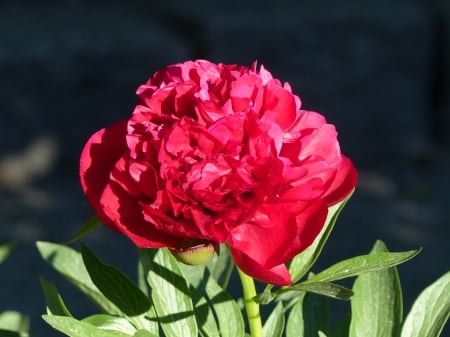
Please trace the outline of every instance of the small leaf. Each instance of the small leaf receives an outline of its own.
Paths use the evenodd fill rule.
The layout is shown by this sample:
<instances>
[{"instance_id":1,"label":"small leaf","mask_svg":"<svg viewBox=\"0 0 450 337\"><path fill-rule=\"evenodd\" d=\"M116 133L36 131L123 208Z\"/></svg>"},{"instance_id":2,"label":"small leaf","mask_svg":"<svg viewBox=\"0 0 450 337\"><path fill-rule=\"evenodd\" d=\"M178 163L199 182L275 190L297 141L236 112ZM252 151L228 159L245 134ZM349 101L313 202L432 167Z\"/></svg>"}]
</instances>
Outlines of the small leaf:
<instances>
[{"instance_id":1,"label":"small leaf","mask_svg":"<svg viewBox=\"0 0 450 337\"><path fill-rule=\"evenodd\" d=\"M82 257L88 272L93 282L106 298L113 303L127 316L137 316L143 314L150 309L151 303L144 293L128 278L124 274L114 267L105 264L100 260L82 243L81 248Z\"/></svg>"},{"instance_id":2,"label":"small leaf","mask_svg":"<svg viewBox=\"0 0 450 337\"><path fill-rule=\"evenodd\" d=\"M85 267L80 253L64 245L57 244L46 242L37 242L38 249L43 259L47 262L58 272L85 294L98 306L106 312L115 315L120 315L121 311L101 293L92 281Z\"/></svg>"},{"instance_id":3,"label":"small leaf","mask_svg":"<svg viewBox=\"0 0 450 337\"><path fill-rule=\"evenodd\" d=\"M421 293L414 303L410 311L405 320L400 337L439 337L450 315L450 271L443 275L433 283L426 288Z\"/></svg>"},{"instance_id":4,"label":"small leaf","mask_svg":"<svg viewBox=\"0 0 450 337\"><path fill-rule=\"evenodd\" d=\"M155 309L157 313L159 321L164 332L167 337L197 337L198 330L194 314L194 309L188 285L179 265L177 261L167 249L164 248L160 249L139 249L140 260L147 275L147 281L151 289L151 295Z\"/></svg>"},{"instance_id":5,"label":"small leaf","mask_svg":"<svg viewBox=\"0 0 450 337\"><path fill-rule=\"evenodd\" d=\"M72 317L63 300L55 285L45 280L44 278L40 277L40 281L42 289L43 289L47 308L47 314L52 315L63 316L67 316Z\"/></svg>"},{"instance_id":6,"label":"small leaf","mask_svg":"<svg viewBox=\"0 0 450 337\"><path fill-rule=\"evenodd\" d=\"M66 244L70 244L75 242L79 240L84 237L84 236L98 227L102 225L102 224L96 215L94 215L85 223L73 237L66 242Z\"/></svg>"},{"instance_id":7,"label":"small leaf","mask_svg":"<svg viewBox=\"0 0 450 337\"><path fill-rule=\"evenodd\" d=\"M387 252L377 253L359 256L341 261L308 279L305 283L321 282L325 282L337 280L355 276L365 273L382 269L394 266L407 261L411 259L419 253L421 249L403 252L394 252L396 253Z\"/></svg>"},{"instance_id":8,"label":"small leaf","mask_svg":"<svg viewBox=\"0 0 450 337\"><path fill-rule=\"evenodd\" d=\"M268 304L274 300L275 299L275 295L269 290L266 289L261 293L257 295L254 299L256 303L264 305ZM281 296L281 293L280 294Z\"/></svg>"},{"instance_id":9,"label":"small leaf","mask_svg":"<svg viewBox=\"0 0 450 337\"><path fill-rule=\"evenodd\" d=\"M263 337L281 337L283 333L285 324L285 315L283 305L280 301L275 307L269 316L263 327Z\"/></svg>"},{"instance_id":10,"label":"small leaf","mask_svg":"<svg viewBox=\"0 0 450 337\"><path fill-rule=\"evenodd\" d=\"M0 314L0 329L24 333L28 332L30 323L28 316L18 312L14 311L5 311Z\"/></svg>"},{"instance_id":11,"label":"small leaf","mask_svg":"<svg viewBox=\"0 0 450 337\"><path fill-rule=\"evenodd\" d=\"M351 196L352 192L347 198L329 208L327 218L325 224L320 233L316 238L311 246L294 258L289 265L289 272L294 283L301 279L305 275L307 274L319 256L335 224L340 213Z\"/></svg>"},{"instance_id":12,"label":"small leaf","mask_svg":"<svg viewBox=\"0 0 450 337\"><path fill-rule=\"evenodd\" d=\"M0 242L0 263L1 263L11 254L12 250L16 247L17 243L15 242L9 241L7 242Z\"/></svg>"},{"instance_id":13,"label":"small leaf","mask_svg":"<svg viewBox=\"0 0 450 337\"><path fill-rule=\"evenodd\" d=\"M135 334L136 329L131 322L124 318L103 314L96 314L83 319L82 322L88 323L95 326L105 330L109 330L122 332L131 335Z\"/></svg>"},{"instance_id":14,"label":"small leaf","mask_svg":"<svg viewBox=\"0 0 450 337\"><path fill-rule=\"evenodd\" d=\"M332 298L342 300L349 300L353 295L353 291L340 285L328 282L322 282L310 283L305 282L301 283L295 285L288 288L283 288L279 293L285 293L291 291L302 291L315 293L321 295ZM278 295L278 293L275 294Z\"/></svg>"},{"instance_id":15,"label":"small leaf","mask_svg":"<svg viewBox=\"0 0 450 337\"><path fill-rule=\"evenodd\" d=\"M351 302L352 314L349 337L357 337L361 336L370 337L395 337L399 336L402 318L402 295L400 283L396 267L391 267L359 275L356 280L353 287L355 294ZM370 254L388 252L387 248L383 242L377 240Z\"/></svg>"},{"instance_id":16,"label":"small leaf","mask_svg":"<svg viewBox=\"0 0 450 337\"><path fill-rule=\"evenodd\" d=\"M43 315L42 318L51 326L56 330L61 332L70 337L127 337L133 336L122 332L105 330L85 322L79 321L71 317L61 316L55 316Z\"/></svg>"}]
</instances>

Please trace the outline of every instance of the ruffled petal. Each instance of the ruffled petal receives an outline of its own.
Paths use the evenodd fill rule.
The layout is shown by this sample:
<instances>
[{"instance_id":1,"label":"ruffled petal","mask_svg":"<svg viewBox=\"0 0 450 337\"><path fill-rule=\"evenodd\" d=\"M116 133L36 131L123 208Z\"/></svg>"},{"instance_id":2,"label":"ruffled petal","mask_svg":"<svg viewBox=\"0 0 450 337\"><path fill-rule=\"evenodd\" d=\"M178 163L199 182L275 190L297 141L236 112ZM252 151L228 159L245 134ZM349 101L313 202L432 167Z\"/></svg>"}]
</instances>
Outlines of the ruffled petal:
<instances>
[{"instance_id":1,"label":"ruffled petal","mask_svg":"<svg viewBox=\"0 0 450 337\"><path fill-rule=\"evenodd\" d=\"M110 179L110 175L116 163L127 149L125 138L127 122L128 121L124 120L100 130L91 136L84 148L81 155L80 164L80 177L82 188L88 200L94 209L101 221L107 225L114 228L113 224L108 217L104 214L103 209L100 203L103 192Z\"/></svg>"}]
</instances>

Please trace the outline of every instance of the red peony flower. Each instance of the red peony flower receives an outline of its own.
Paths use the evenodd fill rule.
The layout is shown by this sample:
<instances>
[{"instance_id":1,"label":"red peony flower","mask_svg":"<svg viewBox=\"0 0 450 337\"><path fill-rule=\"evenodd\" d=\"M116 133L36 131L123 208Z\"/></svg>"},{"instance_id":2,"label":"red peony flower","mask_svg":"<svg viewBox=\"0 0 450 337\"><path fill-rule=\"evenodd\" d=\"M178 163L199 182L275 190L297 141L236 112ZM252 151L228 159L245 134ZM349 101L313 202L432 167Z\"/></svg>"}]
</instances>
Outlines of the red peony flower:
<instances>
[{"instance_id":1,"label":"red peony flower","mask_svg":"<svg viewBox=\"0 0 450 337\"><path fill-rule=\"evenodd\" d=\"M258 280L278 285L288 285L292 282L285 263L304 250L312 243L323 227L329 206L341 201L354 189L356 182L356 171L349 159L341 155L335 128L318 113L300 109L300 99L293 94L288 83L282 84L262 66L257 71L255 63L251 69L236 65L213 64L207 61L199 60L173 65L155 73L151 79L137 90L140 101L130 118L98 131L88 141L81 155L80 170L82 187L100 220L109 227L126 235L139 247L168 247L175 250L187 242L226 243L230 248L234 261L241 270Z\"/></svg>"}]
</instances>

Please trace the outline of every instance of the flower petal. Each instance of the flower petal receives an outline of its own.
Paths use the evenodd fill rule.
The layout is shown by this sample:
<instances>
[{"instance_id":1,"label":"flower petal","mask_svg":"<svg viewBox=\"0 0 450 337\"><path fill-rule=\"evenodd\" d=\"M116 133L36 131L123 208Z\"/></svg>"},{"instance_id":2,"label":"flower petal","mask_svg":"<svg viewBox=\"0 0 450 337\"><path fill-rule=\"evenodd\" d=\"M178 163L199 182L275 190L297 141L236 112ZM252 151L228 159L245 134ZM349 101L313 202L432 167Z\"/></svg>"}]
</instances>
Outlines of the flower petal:
<instances>
[{"instance_id":1,"label":"flower petal","mask_svg":"<svg viewBox=\"0 0 450 337\"><path fill-rule=\"evenodd\" d=\"M100 204L101 197L105 188L109 181L111 172L119 159L126 150L126 143L125 138L127 122L128 121L124 120L100 130L90 137L82 152L80 162L80 176L82 188L88 200L103 223L112 225L110 219L104 215L103 209Z\"/></svg>"}]
</instances>

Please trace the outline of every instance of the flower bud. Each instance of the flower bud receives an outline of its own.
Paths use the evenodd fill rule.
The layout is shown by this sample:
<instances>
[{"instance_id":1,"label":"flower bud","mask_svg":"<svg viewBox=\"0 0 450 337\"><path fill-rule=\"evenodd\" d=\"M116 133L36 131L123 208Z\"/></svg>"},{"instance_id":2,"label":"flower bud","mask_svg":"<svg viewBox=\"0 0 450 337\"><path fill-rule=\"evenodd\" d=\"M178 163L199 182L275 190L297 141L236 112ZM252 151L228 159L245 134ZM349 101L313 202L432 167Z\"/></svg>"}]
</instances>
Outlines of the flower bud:
<instances>
[{"instance_id":1,"label":"flower bud","mask_svg":"<svg viewBox=\"0 0 450 337\"><path fill-rule=\"evenodd\" d=\"M213 254L219 250L219 244L209 241L197 239L184 239L175 247L169 247L170 252L176 257L179 261L188 265L197 265L205 263L211 258Z\"/></svg>"}]
</instances>

